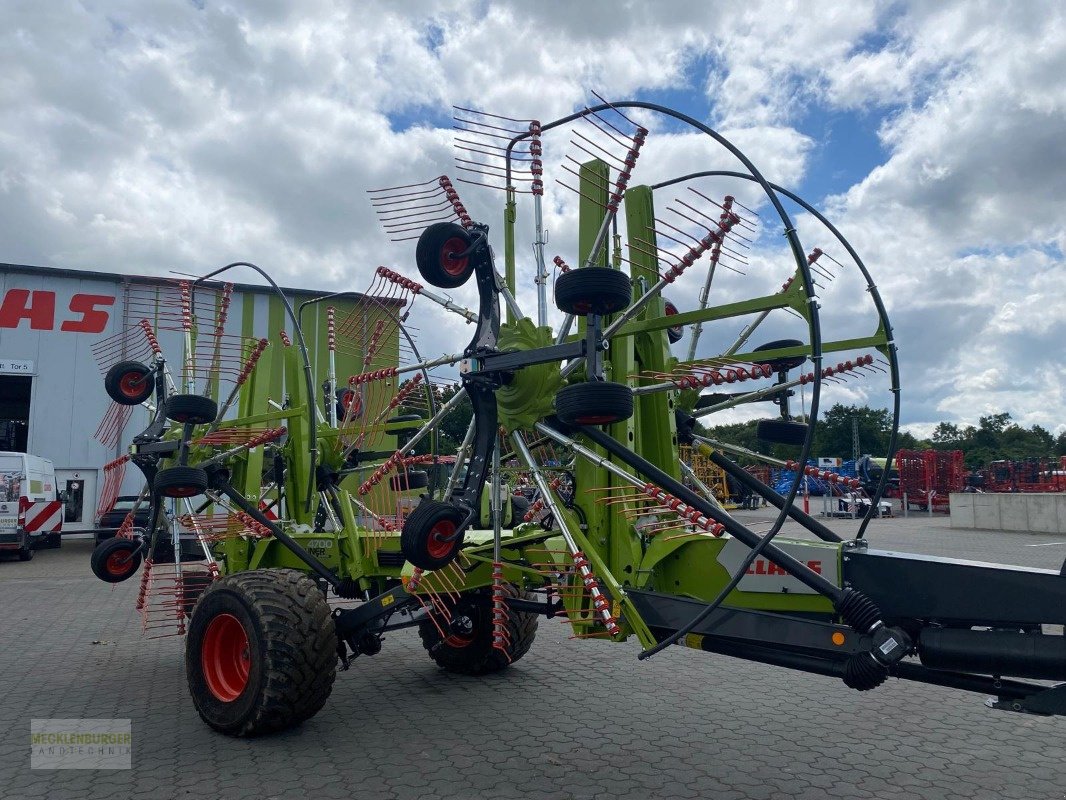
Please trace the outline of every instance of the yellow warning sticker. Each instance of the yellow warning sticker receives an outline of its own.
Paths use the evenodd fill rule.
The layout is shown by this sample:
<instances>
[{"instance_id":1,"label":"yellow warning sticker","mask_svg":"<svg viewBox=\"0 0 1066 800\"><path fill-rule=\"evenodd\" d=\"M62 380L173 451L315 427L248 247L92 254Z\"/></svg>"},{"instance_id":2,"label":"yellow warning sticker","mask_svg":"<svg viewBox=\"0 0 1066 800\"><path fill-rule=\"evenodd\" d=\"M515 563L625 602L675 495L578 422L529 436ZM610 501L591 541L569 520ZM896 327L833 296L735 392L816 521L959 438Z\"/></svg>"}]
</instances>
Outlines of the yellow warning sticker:
<instances>
[{"instance_id":1,"label":"yellow warning sticker","mask_svg":"<svg viewBox=\"0 0 1066 800\"><path fill-rule=\"evenodd\" d=\"M689 634L684 637L684 645L690 648L702 650L702 644L704 637L703 635L695 634Z\"/></svg>"},{"instance_id":2,"label":"yellow warning sticker","mask_svg":"<svg viewBox=\"0 0 1066 800\"><path fill-rule=\"evenodd\" d=\"M394 603L395 599L393 595L387 595L381 598L381 607L386 607Z\"/></svg>"}]
</instances>

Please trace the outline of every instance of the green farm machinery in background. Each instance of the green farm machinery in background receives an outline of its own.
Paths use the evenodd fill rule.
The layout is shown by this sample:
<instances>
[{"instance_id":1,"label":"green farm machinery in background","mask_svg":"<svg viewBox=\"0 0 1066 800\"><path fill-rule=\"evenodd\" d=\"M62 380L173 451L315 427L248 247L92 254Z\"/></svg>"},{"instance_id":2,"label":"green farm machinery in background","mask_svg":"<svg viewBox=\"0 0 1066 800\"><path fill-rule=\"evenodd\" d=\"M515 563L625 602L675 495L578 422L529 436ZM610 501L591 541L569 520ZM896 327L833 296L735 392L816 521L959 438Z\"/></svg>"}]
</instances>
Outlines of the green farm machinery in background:
<instances>
[{"instance_id":1,"label":"green farm machinery in background","mask_svg":"<svg viewBox=\"0 0 1066 800\"><path fill-rule=\"evenodd\" d=\"M474 221L448 178L371 193L371 202L392 239L417 239L414 256L422 282L380 266L368 291L323 297L294 309L258 266L236 263L192 283L174 283L157 313L125 331L124 354L147 342L146 357L109 364L105 387L118 407L149 404L154 419L109 470L131 461L145 473L151 522L144 531L127 524L92 555L95 574L114 583L141 573L137 602L148 634L184 633L189 689L202 719L222 733L252 735L288 728L316 714L329 696L338 666L378 652L388 632L416 626L429 655L444 669L473 676L502 670L529 651L540 616L564 618L578 637L640 641L643 659L673 643L839 678L856 690L874 689L891 676L992 694L1001 707L1040 713L1066 712L1065 689L1020 679L1066 680L1066 640L1042 627L1066 622L1066 578L1058 573L879 551L867 546L868 513L847 541L802 511L795 501L804 475L818 473L854 502L877 508L888 470L872 498L856 482L807 467L823 384L881 370L899 420L899 375L891 326L877 288L856 252L826 219L796 195L769 183L732 143L697 121L651 103L601 103L547 124L456 108L458 166L471 181L504 192L504 270L497 271L485 224ZM228 287L211 279L234 268L255 270L276 289L286 311L281 358L263 358L268 342L227 332ZM692 447L776 511L774 523L757 531L727 511L677 454L680 444ZM412 302L421 296L468 321L474 334L452 354L423 357L409 327ZM789 458L773 458L707 436L699 421L732 409L764 409L758 435ZM710 142L739 165L630 187L637 159L653 173L685 147L705 158ZM847 313L848 333L832 338L819 302L839 284L856 290L866 309ZM519 308L516 244L527 226L532 240L536 317ZM474 413L454 458L439 452L439 423L468 401ZM547 256L546 219L575 219L573 262ZM742 457L796 472L790 491L780 496L735 460ZM178 331L184 343L180 363L165 359L155 329ZM826 242L806 253L786 204ZM329 318L325 333L307 342L301 317L312 310ZM443 391L435 370L458 369L459 391ZM806 529L802 539L776 535L788 518ZM545 202L548 177L573 193ZM651 121L662 125L663 150L648 146ZM475 299L467 309L447 292Z\"/></svg>"}]
</instances>

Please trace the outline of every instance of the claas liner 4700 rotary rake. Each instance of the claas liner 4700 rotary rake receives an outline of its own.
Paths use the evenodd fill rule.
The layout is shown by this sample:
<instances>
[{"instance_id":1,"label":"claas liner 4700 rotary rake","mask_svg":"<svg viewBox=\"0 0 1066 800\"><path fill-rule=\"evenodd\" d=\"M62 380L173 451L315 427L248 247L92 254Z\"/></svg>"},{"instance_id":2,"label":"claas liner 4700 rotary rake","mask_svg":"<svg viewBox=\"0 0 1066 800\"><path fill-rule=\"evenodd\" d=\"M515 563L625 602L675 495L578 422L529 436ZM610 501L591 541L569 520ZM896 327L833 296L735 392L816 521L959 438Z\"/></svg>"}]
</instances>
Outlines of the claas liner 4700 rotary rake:
<instances>
[{"instance_id":1,"label":"claas liner 4700 rotary rake","mask_svg":"<svg viewBox=\"0 0 1066 800\"><path fill-rule=\"evenodd\" d=\"M388 631L416 626L430 657L446 670L475 675L502 670L529 651L539 617L560 618L580 637L640 641L643 659L674 643L837 678L856 691L874 690L890 676L985 693L996 707L1042 714L1066 713L1066 640L1066 577L1056 572L880 551L867 546L868 513L846 541L794 504L807 465L823 384L864 376L888 386L898 428L900 387L892 329L876 287L854 249L822 215L790 191L768 183L738 148L702 123L660 106L631 101L594 105L548 124L456 108L456 165L468 183L503 191L505 270L497 272L486 226L473 220L448 178L371 193L370 201L393 240L414 239L421 283L380 266L373 285L341 319L328 304L329 334L307 343L300 320L310 301L296 311L258 266L233 264L192 283L175 283L144 319L97 349L114 405L100 428L105 439L138 403L150 406L152 422L109 469L107 487L116 493L127 460L144 472L151 522L144 531L128 523L93 554L94 572L112 583L141 572L138 602L148 634L185 633L187 684L206 724L234 736L287 729L316 714L329 696L337 668L378 652ZM257 270L283 301L290 335L282 334L284 397L269 398L265 342L226 333L230 287L207 280L234 267ZM757 531L728 513L678 455L679 443L699 449L738 485L776 507L774 524ZM474 333L461 353L422 359L409 332L409 305L420 296L466 319ZM757 430L783 460L707 437L697 420L746 404L769 409ZM635 165L652 170L698 136L738 165L630 187ZM546 253L544 198L549 179L561 192L550 213L577 212L575 267ZM518 219L531 233L537 319L523 315L515 299ZM437 453L438 424L468 397L473 419L454 459ZM736 464L738 456L796 470L796 479L783 497ZM824 473L857 506L878 510L887 470L872 497L855 481ZM165 359L155 326L185 340L179 371ZM364 371L338 382L335 355L346 351L360 357ZM460 388L449 394L433 384L432 370L458 367ZM806 253L786 206L823 242ZM476 288L476 310L444 294L469 282ZM639 121L663 121L664 158ZM512 497L504 482L526 482L528 508ZM776 536L788 518L807 531L800 539ZM842 321L863 330L834 339L826 331ZM835 318L819 306L843 297L849 309ZM789 407L797 389L808 407L798 420ZM554 311L549 325L548 285L554 273ZM751 345L758 328L778 338Z\"/></svg>"}]
</instances>

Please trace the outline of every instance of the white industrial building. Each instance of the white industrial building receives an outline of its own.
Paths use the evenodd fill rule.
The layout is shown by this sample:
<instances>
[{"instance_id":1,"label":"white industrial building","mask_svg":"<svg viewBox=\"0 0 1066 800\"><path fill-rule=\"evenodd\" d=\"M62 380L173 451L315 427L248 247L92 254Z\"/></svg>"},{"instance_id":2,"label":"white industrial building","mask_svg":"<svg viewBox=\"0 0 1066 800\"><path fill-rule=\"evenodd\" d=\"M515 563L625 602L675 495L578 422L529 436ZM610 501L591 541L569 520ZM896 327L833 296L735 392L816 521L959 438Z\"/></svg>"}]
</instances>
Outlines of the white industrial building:
<instances>
[{"instance_id":1,"label":"white industrial building","mask_svg":"<svg viewBox=\"0 0 1066 800\"><path fill-rule=\"evenodd\" d=\"M57 490L66 494L64 531L90 530L94 526L104 464L125 453L130 439L146 427L149 413L142 406L134 409L115 445L107 448L93 437L111 402L104 390L102 369L92 351L93 345L138 323L143 311L129 298L144 295L146 287L159 286L162 279L97 272L0 264L0 451L21 451L50 459L56 468ZM291 328L284 316L283 303L265 287L236 284L228 317L244 336L266 337L276 343L283 328ZM157 334L164 352L171 360L181 357L181 333L161 329ZM307 309L305 332L324 330L326 309L318 304ZM122 494L138 493L143 482L138 470L127 469ZM327 293L304 289L284 289L293 304ZM278 365L281 347L270 347L264 357ZM281 380L281 370L274 368L271 374L272 383ZM270 393L280 399L280 384Z\"/></svg>"}]
</instances>

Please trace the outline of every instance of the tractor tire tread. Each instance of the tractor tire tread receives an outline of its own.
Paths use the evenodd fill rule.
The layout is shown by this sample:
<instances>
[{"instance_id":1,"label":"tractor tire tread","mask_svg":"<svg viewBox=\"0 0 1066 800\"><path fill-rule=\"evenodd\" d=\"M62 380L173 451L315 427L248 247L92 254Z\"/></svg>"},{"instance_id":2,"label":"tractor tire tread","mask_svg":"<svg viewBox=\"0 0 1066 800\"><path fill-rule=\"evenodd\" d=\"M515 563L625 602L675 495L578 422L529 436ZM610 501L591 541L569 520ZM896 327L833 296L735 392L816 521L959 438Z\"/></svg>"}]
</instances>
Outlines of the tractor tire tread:
<instances>
[{"instance_id":1,"label":"tractor tire tread","mask_svg":"<svg viewBox=\"0 0 1066 800\"><path fill-rule=\"evenodd\" d=\"M276 732L299 724L315 715L323 706L331 693L336 673L336 637L334 624L327 601L315 582L301 571L289 569L269 569L236 573L216 581L203 592L193 612L193 619L206 600L219 592L233 591L257 617L265 645L261 696L252 713L235 726L218 726L198 708L202 719L210 726L224 733L239 736L254 736ZM187 656L187 671L194 667Z\"/></svg>"},{"instance_id":2,"label":"tractor tire tread","mask_svg":"<svg viewBox=\"0 0 1066 800\"><path fill-rule=\"evenodd\" d=\"M507 654L491 646L491 630L487 638L487 648L483 639L463 648L440 647L441 635L434 624L425 622L419 625L419 633L423 646L441 669L448 672L475 677L502 671L521 658L530 650L536 635L539 621L538 616L532 613L509 611L507 618L507 629L510 645ZM514 598L535 599L531 593L523 591L513 584L506 583L502 587L505 595Z\"/></svg>"}]
</instances>

